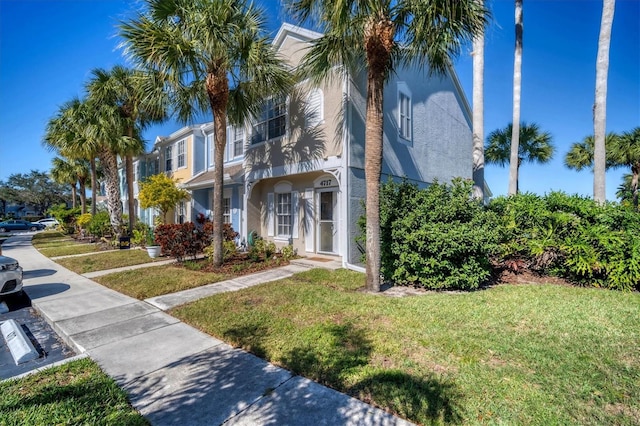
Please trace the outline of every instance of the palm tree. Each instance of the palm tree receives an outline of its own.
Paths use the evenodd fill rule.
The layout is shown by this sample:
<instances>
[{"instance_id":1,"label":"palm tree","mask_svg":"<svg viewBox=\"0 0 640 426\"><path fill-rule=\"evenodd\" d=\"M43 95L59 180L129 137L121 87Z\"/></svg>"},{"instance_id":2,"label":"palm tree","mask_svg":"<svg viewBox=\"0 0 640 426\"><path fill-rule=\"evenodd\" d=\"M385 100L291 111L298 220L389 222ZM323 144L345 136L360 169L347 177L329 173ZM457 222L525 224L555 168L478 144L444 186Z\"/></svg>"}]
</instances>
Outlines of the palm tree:
<instances>
[{"instance_id":1,"label":"palm tree","mask_svg":"<svg viewBox=\"0 0 640 426\"><path fill-rule=\"evenodd\" d=\"M523 162L544 164L551 160L555 151L555 147L552 142L552 137L550 133L541 131L539 125L535 123L527 124L526 122L522 122L519 127L519 138L518 151L515 162L512 157L513 142L511 138L513 134L513 125L510 123L505 129L497 129L490 133L487 139L487 144L485 148L485 158L487 163L496 164L504 167L507 163L516 165L516 178L518 175L519 167ZM519 187L519 182L517 179L515 187L517 194Z\"/></svg>"},{"instance_id":2,"label":"palm tree","mask_svg":"<svg viewBox=\"0 0 640 426\"><path fill-rule=\"evenodd\" d=\"M582 142L576 142L572 144L568 153L566 154L564 162L566 167L579 171L583 170L585 168L593 168L594 164L594 139L593 134L584 138ZM614 133L609 133L606 137L606 140L607 152L618 137L618 135ZM608 159L606 167L611 167L610 161ZM608 151L606 156L609 157Z\"/></svg>"},{"instance_id":3,"label":"palm tree","mask_svg":"<svg viewBox=\"0 0 640 426\"><path fill-rule=\"evenodd\" d=\"M484 199L484 108L484 31L481 31L473 40L473 135L473 169L474 191L474 197L480 200ZM483 0L477 0L479 5L483 7Z\"/></svg>"},{"instance_id":4,"label":"palm tree","mask_svg":"<svg viewBox=\"0 0 640 426\"><path fill-rule=\"evenodd\" d=\"M115 106L124 122L127 143L123 146L123 151L118 153L125 159L125 171L127 187L127 197L129 216L129 231L133 230L136 222L135 209L135 199L133 195L133 156L138 155L144 152L144 143L138 135L150 124L164 121L167 117L167 110L168 98L162 84L153 73L130 69L117 65L109 71L102 69L94 69L87 89L92 99L97 103Z\"/></svg>"},{"instance_id":5,"label":"palm tree","mask_svg":"<svg viewBox=\"0 0 640 426\"><path fill-rule=\"evenodd\" d=\"M605 181L606 159L605 133L606 131L606 108L607 86L609 59L609 52L611 36L611 31L615 6L615 0L603 0L603 9L598 46L596 69L595 98L593 110L594 132L594 200L599 203L604 203L606 200L606 185Z\"/></svg>"},{"instance_id":6,"label":"palm tree","mask_svg":"<svg viewBox=\"0 0 640 426\"><path fill-rule=\"evenodd\" d=\"M64 157L71 160L89 160L92 199L91 208L91 212L94 216L96 212L97 176L96 158L98 150L98 146L96 140L88 140L86 136L86 128L81 125L84 119L83 115L86 109L82 104L84 102L77 98L74 98L61 106L56 114L47 124L43 142L47 148L57 151ZM86 206L83 212L86 213Z\"/></svg>"},{"instance_id":7,"label":"palm tree","mask_svg":"<svg viewBox=\"0 0 640 426\"><path fill-rule=\"evenodd\" d=\"M59 157L54 157L52 160L52 167L50 171L51 176L54 181L61 184L71 186L72 202L72 208L76 207L78 187L76 185L78 182L77 175L74 169L74 165L69 161ZM81 212L85 214L85 211Z\"/></svg>"},{"instance_id":8,"label":"palm tree","mask_svg":"<svg viewBox=\"0 0 640 426\"><path fill-rule=\"evenodd\" d=\"M627 205L633 203L634 195L634 191L632 188L632 178L633 178L631 174L624 174L622 177L622 183L618 187L616 192L616 196L620 201L622 205ZM638 210L638 206L636 204L635 209Z\"/></svg>"},{"instance_id":9,"label":"palm tree","mask_svg":"<svg viewBox=\"0 0 640 426\"><path fill-rule=\"evenodd\" d=\"M607 146L607 162L610 166L615 168L622 167L629 167L631 171L631 175L630 188L632 192L632 199L633 205L637 210L638 206L638 184L640 172L640 126L634 129L624 133L610 142L606 140Z\"/></svg>"},{"instance_id":10,"label":"palm tree","mask_svg":"<svg viewBox=\"0 0 640 426\"><path fill-rule=\"evenodd\" d=\"M458 54L461 43L472 39L483 30L488 18L488 11L475 0L435 0L427 2L384 0L348 0L337 2L329 0L289 0L288 7L291 13L302 22L311 21L323 31L324 35L314 41L313 45L303 59L302 71L316 84L334 75L336 70L346 75L355 75L364 68L367 74L366 124L365 135L366 236L366 288L371 291L380 291L380 238L379 193L383 150L383 97L384 87L393 71L399 67L416 64L428 67L430 73L443 74L447 72L452 57Z\"/></svg>"},{"instance_id":11,"label":"palm tree","mask_svg":"<svg viewBox=\"0 0 640 426\"><path fill-rule=\"evenodd\" d=\"M222 213L224 148L226 143L227 116L233 124L239 124L252 115L257 115L261 106L268 96L279 92L284 93L291 87L291 77L266 36L265 12L253 3L245 0L145 0L148 9L130 21L119 25L125 51L142 65L161 72L171 90L172 102L179 118L185 122L195 118L202 110L213 114L215 142L214 166L213 243L215 265L222 265L223 218Z\"/></svg>"},{"instance_id":12,"label":"palm tree","mask_svg":"<svg viewBox=\"0 0 640 426\"><path fill-rule=\"evenodd\" d=\"M520 163L520 128L521 88L521 80L523 37L523 0L515 0L515 43L514 66L513 91L513 111L511 140L510 155L510 166L508 195L515 195L518 191L518 174Z\"/></svg>"}]
</instances>

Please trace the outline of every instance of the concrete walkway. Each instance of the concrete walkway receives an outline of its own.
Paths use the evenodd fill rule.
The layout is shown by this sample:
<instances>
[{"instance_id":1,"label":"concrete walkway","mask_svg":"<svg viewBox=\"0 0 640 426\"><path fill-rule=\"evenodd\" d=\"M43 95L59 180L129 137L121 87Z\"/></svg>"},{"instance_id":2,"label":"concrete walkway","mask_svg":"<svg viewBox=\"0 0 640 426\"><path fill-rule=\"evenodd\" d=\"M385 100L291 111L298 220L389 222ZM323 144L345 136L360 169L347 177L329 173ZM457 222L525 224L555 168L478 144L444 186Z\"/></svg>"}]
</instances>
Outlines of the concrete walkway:
<instances>
[{"instance_id":1,"label":"concrete walkway","mask_svg":"<svg viewBox=\"0 0 640 426\"><path fill-rule=\"evenodd\" d=\"M355 399L291 373L243 351L232 347L177 320L150 303L134 299L109 289L64 268L42 255L31 244L31 235L19 235L11 238L2 245L4 254L18 259L25 271L25 289L33 305L67 343L81 353L86 353L129 394L132 404L154 425L326 425L409 425L409 423ZM265 271L255 283L269 281L269 273ZM279 279L282 272L278 270L272 279ZM166 306L176 302L164 301Z\"/></svg>"}]
</instances>

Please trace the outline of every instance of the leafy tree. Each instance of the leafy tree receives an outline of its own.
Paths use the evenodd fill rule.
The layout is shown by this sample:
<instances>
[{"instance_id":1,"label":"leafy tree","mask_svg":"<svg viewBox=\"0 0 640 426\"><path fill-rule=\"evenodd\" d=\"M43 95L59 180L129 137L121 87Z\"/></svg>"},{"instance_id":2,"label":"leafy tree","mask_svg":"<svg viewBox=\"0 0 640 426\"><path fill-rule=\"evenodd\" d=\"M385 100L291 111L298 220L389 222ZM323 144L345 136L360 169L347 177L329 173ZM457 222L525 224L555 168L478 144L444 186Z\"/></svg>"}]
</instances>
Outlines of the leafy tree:
<instances>
[{"instance_id":1,"label":"leafy tree","mask_svg":"<svg viewBox=\"0 0 640 426\"><path fill-rule=\"evenodd\" d=\"M379 291L380 285L380 180L382 167L384 86L395 69L410 64L419 64L427 67L431 73L443 74L447 71L452 57L458 54L461 43L472 39L482 31L487 21L488 11L475 0L461 0L453 2L449 0L417 1L368 0L358 1L349 0L337 2L328 0L288 0L288 8L299 21L310 21L324 33L322 37L315 40L303 59L302 71L314 83L318 83L340 72L346 75L356 75L364 69L367 74L367 89L365 143L366 227L366 287L371 291Z\"/></svg>"},{"instance_id":2,"label":"leafy tree","mask_svg":"<svg viewBox=\"0 0 640 426\"><path fill-rule=\"evenodd\" d=\"M25 174L20 173L10 175L5 185L7 189L6 194L10 196L10 201L20 204L28 205L34 207L38 215L42 215L52 205L69 200L69 192L65 191L63 186L51 180L47 173L41 171L34 170Z\"/></svg>"},{"instance_id":3,"label":"leafy tree","mask_svg":"<svg viewBox=\"0 0 640 426\"><path fill-rule=\"evenodd\" d=\"M609 54L611 35L611 31L615 6L615 0L603 0L603 10L598 45L596 68L595 97L593 109L594 133L594 200L599 203L603 204L606 200L605 169L606 171L606 143L605 139L606 125L606 109L607 87L609 60Z\"/></svg>"},{"instance_id":4,"label":"leafy tree","mask_svg":"<svg viewBox=\"0 0 640 426\"><path fill-rule=\"evenodd\" d=\"M214 263L217 267L222 264L223 222L222 210L223 192L223 167L226 138L227 116L233 124L238 124L258 113L261 105L271 94L288 92L291 81L291 75L267 38L266 17L265 12L253 3L245 0L144 0L148 9L131 20L120 25L120 33L124 40L125 51L142 65L161 72L171 91L172 102L179 118L185 122L205 111L213 114L215 147L214 164L213 237Z\"/></svg>"},{"instance_id":5,"label":"leafy tree","mask_svg":"<svg viewBox=\"0 0 640 426\"><path fill-rule=\"evenodd\" d=\"M70 160L58 157L55 157L52 161L52 168L50 172L52 178L57 182L61 184L66 184L71 187L72 201L72 208L75 208L76 204L77 193L79 192L82 213L86 213L86 181L90 178L89 161L80 159ZM77 182L78 187L75 186Z\"/></svg>"},{"instance_id":6,"label":"leafy tree","mask_svg":"<svg viewBox=\"0 0 640 426\"><path fill-rule=\"evenodd\" d=\"M510 144L510 148L509 165L510 169L509 178L508 195L515 195L518 191L519 169L521 161L521 153L520 144L525 142L520 140L521 133L520 126L521 92L523 35L523 0L515 0L515 42L514 65L513 90L513 113Z\"/></svg>"},{"instance_id":7,"label":"leafy tree","mask_svg":"<svg viewBox=\"0 0 640 426\"><path fill-rule=\"evenodd\" d=\"M518 169L523 162L534 163L546 163L551 160L555 151L555 147L552 143L552 137L550 133L541 131L539 125L535 123L527 124L526 122L522 122L519 127L519 134L518 155L515 163ZM489 134L485 148L485 156L486 162L503 166L511 163L511 156L513 128L511 122L506 128L495 130ZM516 179L516 191L520 185Z\"/></svg>"},{"instance_id":8,"label":"leafy tree","mask_svg":"<svg viewBox=\"0 0 640 426\"><path fill-rule=\"evenodd\" d=\"M171 210L181 201L188 199L189 195L188 191L177 187L177 182L162 173L151 176L144 182L140 184L139 196L140 206L143 208L155 208L159 210L163 218L163 222L166 222L166 215Z\"/></svg>"}]
</instances>

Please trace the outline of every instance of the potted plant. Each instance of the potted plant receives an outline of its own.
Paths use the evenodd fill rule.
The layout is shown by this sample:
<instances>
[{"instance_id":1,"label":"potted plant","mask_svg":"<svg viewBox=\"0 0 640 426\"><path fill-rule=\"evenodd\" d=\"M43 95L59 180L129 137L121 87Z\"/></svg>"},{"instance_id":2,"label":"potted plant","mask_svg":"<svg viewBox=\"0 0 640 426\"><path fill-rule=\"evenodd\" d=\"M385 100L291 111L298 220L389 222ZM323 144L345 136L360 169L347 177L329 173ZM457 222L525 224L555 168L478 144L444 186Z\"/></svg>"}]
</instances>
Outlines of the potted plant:
<instances>
[{"instance_id":1,"label":"potted plant","mask_svg":"<svg viewBox=\"0 0 640 426\"><path fill-rule=\"evenodd\" d=\"M151 258L156 258L160 256L161 250L161 246L156 243L153 229L149 229L146 236L145 245L146 249L148 253Z\"/></svg>"}]
</instances>

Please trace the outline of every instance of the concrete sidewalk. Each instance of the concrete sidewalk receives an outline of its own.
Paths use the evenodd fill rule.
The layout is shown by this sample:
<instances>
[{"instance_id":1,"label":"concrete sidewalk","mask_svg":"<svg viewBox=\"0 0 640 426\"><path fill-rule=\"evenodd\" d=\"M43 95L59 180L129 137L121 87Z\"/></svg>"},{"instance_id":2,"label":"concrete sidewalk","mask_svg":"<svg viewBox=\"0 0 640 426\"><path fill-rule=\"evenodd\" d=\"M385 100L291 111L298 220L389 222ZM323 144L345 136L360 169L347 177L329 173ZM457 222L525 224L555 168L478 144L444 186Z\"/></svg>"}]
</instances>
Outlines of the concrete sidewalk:
<instances>
[{"instance_id":1,"label":"concrete sidewalk","mask_svg":"<svg viewBox=\"0 0 640 426\"><path fill-rule=\"evenodd\" d=\"M128 392L133 405L154 425L218 425L223 423L233 425L406 425L411 424L360 401L274 366L259 358L230 346L179 321L149 303L128 297L63 268L39 253L31 244L31 235L20 235L11 238L2 245L4 254L18 259L25 271L25 289L33 305L67 343L82 353L87 353ZM259 279L266 281L270 279L266 272Z\"/></svg>"}]
</instances>

